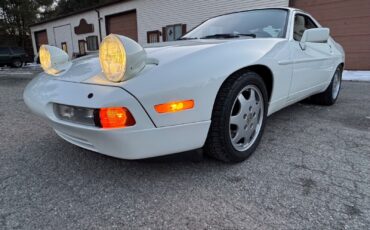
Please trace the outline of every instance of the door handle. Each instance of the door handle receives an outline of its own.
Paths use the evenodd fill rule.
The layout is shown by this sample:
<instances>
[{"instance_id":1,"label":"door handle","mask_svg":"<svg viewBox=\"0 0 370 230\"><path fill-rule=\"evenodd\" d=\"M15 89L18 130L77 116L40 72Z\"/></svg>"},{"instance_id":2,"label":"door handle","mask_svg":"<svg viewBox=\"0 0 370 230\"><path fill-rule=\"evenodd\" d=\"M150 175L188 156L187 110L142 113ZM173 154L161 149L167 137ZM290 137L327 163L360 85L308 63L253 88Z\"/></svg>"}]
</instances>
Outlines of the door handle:
<instances>
[{"instance_id":1,"label":"door handle","mask_svg":"<svg viewBox=\"0 0 370 230\"><path fill-rule=\"evenodd\" d=\"M329 44L330 54L333 54L333 50L331 45L329 43L328 46Z\"/></svg>"}]
</instances>

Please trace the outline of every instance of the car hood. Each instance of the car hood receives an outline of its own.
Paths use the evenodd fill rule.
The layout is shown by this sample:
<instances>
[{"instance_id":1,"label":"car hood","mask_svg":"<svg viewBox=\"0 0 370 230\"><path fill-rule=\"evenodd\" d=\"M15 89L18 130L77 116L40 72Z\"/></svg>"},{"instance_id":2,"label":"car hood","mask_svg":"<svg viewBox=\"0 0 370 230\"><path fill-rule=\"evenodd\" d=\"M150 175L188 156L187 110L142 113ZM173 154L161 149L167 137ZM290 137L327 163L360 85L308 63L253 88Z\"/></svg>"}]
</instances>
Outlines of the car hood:
<instances>
[{"instance_id":1,"label":"car hood","mask_svg":"<svg viewBox=\"0 0 370 230\"><path fill-rule=\"evenodd\" d=\"M251 40L246 42L253 48L254 41L257 41L261 39L243 39L232 39L224 40L220 39L204 40L189 40L159 43L148 45L144 47L147 54L148 60L154 60L160 66L170 64L182 58L213 47L223 45L221 44L236 42L243 40ZM114 83L107 80L102 73L99 60L98 54L96 53L72 61L73 64L69 70L56 77L58 80L74 82L82 82L94 84L111 85L121 85L124 83ZM150 71L147 67L142 71ZM148 68L156 68L153 65Z\"/></svg>"},{"instance_id":2,"label":"car hood","mask_svg":"<svg viewBox=\"0 0 370 230\"><path fill-rule=\"evenodd\" d=\"M222 44L232 40L221 40L193 40L175 41L171 42L159 43L151 45L144 47L146 51L149 58L153 58L158 60L160 64L165 64L174 60L176 60L182 57L196 52L205 49Z\"/></svg>"}]
</instances>

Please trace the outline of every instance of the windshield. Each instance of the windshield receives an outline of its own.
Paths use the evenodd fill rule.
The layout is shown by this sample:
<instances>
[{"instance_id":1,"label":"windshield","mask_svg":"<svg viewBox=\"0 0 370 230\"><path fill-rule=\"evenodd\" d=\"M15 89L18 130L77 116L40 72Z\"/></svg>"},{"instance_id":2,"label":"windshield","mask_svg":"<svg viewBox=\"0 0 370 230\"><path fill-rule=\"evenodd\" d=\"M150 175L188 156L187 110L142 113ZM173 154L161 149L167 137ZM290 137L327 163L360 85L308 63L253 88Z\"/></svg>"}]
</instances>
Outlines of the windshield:
<instances>
[{"instance_id":1,"label":"windshield","mask_svg":"<svg viewBox=\"0 0 370 230\"><path fill-rule=\"evenodd\" d=\"M266 9L264 10L254 10L230 14L213 18L206 21L184 36L180 39L196 39L219 38L231 38L245 36L256 38L285 38L288 11L283 9Z\"/></svg>"}]
</instances>

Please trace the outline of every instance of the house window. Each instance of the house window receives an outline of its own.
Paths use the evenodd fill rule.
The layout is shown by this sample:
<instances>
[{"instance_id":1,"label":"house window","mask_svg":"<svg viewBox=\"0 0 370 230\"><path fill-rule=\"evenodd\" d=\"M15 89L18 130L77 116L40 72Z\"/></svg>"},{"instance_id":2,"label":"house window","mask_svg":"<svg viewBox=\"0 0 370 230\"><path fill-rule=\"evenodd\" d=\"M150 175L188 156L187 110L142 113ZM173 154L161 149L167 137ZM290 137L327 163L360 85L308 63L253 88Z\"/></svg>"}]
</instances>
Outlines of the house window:
<instances>
[{"instance_id":1,"label":"house window","mask_svg":"<svg viewBox=\"0 0 370 230\"><path fill-rule=\"evenodd\" d=\"M62 42L61 45L63 51L67 53L68 53L68 49L67 44L66 42Z\"/></svg>"},{"instance_id":2,"label":"house window","mask_svg":"<svg viewBox=\"0 0 370 230\"><path fill-rule=\"evenodd\" d=\"M160 38L161 32L158 30L154 31L148 31L147 34L147 43L156 43L160 42Z\"/></svg>"},{"instance_id":3,"label":"house window","mask_svg":"<svg viewBox=\"0 0 370 230\"><path fill-rule=\"evenodd\" d=\"M86 51L85 46L86 41L84 40L78 40L79 52L79 56L83 56L86 55Z\"/></svg>"},{"instance_id":4,"label":"house window","mask_svg":"<svg viewBox=\"0 0 370 230\"><path fill-rule=\"evenodd\" d=\"M86 38L87 50L91 51L95 51L99 49L98 41L98 37L96 36L89 36L87 37Z\"/></svg>"},{"instance_id":5,"label":"house window","mask_svg":"<svg viewBox=\"0 0 370 230\"><path fill-rule=\"evenodd\" d=\"M169 25L165 27L162 28L163 32L163 41L173 41L177 40L181 37L186 34L186 24L177 24L175 25Z\"/></svg>"}]
</instances>

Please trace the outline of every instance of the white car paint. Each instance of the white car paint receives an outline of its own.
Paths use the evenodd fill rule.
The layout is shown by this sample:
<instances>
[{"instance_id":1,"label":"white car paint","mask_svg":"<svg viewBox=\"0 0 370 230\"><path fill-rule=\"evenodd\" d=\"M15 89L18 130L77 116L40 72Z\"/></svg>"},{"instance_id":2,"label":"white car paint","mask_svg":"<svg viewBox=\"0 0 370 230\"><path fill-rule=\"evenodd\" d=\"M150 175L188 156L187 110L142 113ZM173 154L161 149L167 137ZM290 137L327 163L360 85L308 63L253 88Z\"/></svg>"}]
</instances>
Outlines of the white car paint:
<instances>
[{"instance_id":1,"label":"white car paint","mask_svg":"<svg viewBox=\"0 0 370 230\"><path fill-rule=\"evenodd\" d=\"M107 80L101 70L97 56L90 56L75 60L68 70L56 77L43 73L29 83L24 93L24 100L31 110L49 120L58 135L70 142L85 148L108 155L126 159L137 159L163 155L195 149L203 146L207 137L215 98L224 81L236 71L253 66L267 66L273 76L273 86L270 99L268 115L311 95L325 91L337 67L344 62L344 52L340 45L330 38L327 43L306 43L306 49L302 50L298 41L293 40L293 21L295 13L306 14L296 9L286 8L290 11L286 38L227 39L176 41L149 46L145 49L149 60L156 60L157 64L151 62L136 76L129 80L118 83L114 83ZM82 107L95 108L122 106L130 110L137 122L135 126L123 129L105 130L64 122L56 118L51 108L52 102ZM167 102L191 99L195 101L195 108L177 113L159 114L154 110L154 105ZM88 99L88 93L94 93L94 98Z\"/></svg>"}]
</instances>

